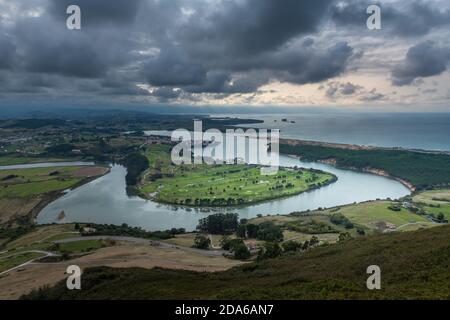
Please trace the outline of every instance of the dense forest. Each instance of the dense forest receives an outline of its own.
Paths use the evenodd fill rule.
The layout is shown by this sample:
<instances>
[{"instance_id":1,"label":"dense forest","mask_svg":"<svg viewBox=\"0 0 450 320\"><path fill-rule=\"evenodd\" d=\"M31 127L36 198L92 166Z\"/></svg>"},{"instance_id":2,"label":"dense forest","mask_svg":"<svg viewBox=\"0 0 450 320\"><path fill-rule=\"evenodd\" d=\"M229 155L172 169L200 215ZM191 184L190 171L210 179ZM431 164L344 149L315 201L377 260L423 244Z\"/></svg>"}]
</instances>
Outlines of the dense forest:
<instances>
[{"instance_id":1,"label":"dense forest","mask_svg":"<svg viewBox=\"0 0 450 320\"><path fill-rule=\"evenodd\" d=\"M376 149L366 150L353 150L309 145L295 146L282 144L280 147L280 152L285 154L298 155L304 160L315 161L320 160L335 159L337 166L341 167L361 169L371 168L384 170L394 177L404 179L412 183L418 189L424 189L432 187L445 187L450 185L450 156L445 154L437 154L417 152L402 150Z\"/></svg>"},{"instance_id":2,"label":"dense forest","mask_svg":"<svg viewBox=\"0 0 450 320\"><path fill-rule=\"evenodd\" d=\"M137 152L136 153L132 153L127 156L123 161L124 166L127 168L126 182L128 186L133 186L137 184L140 174L144 171L149 168L149 163L147 157Z\"/></svg>"},{"instance_id":3,"label":"dense forest","mask_svg":"<svg viewBox=\"0 0 450 320\"><path fill-rule=\"evenodd\" d=\"M169 230L159 231L146 231L139 227L132 227L125 224L120 225L104 224L88 224L85 226L95 229L95 231L84 234L81 235L86 236L99 236L103 235L114 236L124 236L140 238L149 239L169 239L173 237L178 234L183 234L186 232L184 228L173 228Z\"/></svg>"}]
</instances>

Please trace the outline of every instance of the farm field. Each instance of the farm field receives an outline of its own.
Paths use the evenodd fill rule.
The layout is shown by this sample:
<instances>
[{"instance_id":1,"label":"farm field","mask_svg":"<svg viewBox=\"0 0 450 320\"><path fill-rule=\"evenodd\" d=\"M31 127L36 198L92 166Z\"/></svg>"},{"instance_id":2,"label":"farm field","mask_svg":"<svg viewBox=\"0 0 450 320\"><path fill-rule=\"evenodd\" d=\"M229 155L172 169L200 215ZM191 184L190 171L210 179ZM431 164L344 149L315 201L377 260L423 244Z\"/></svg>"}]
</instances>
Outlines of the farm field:
<instances>
[{"instance_id":1,"label":"farm field","mask_svg":"<svg viewBox=\"0 0 450 320\"><path fill-rule=\"evenodd\" d=\"M21 164L31 164L35 163L52 162L77 161L80 159L76 158L65 159L63 158L57 158L27 157L23 157L7 156L3 156L1 157L0 158L0 166L16 165Z\"/></svg>"},{"instance_id":2,"label":"farm field","mask_svg":"<svg viewBox=\"0 0 450 320\"><path fill-rule=\"evenodd\" d=\"M81 240L79 241L70 242L64 243L60 243L57 245L57 249L59 252L74 253L78 253L89 252L97 250L104 247L111 246L112 242L101 240Z\"/></svg>"},{"instance_id":3,"label":"farm field","mask_svg":"<svg viewBox=\"0 0 450 320\"><path fill-rule=\"evenodd\" d=\"M167 146L152 146L147 154L150 164L150 168L144 175L140 188L141 193L148 197L161 202L186 205L205 206L226 206L253 203L286 196L290 196L331 183L335 178L332 174L304 169L293 169L281 168L277 174L271 175L262 175L260 167L244 165L187 165L175 166L171 164Z\"/></svg>"},{"instance_id":4,"label":"farm field","mask_svg":"<svg viewBox=\"0 0 450 320\"><path fill-rule=\"evenodd\" d=\"M0 272L2 272L9 269L20 265L28 261L44 256L45 255L40 253L34 252L22 252L24 253L20 253L12 255L4 256L0 256Z\"/></svg>"},{"instance_id":5,"label":"farm field","mask_svg":"<svg viewBox=\"0 0 450 320\"><path fill-rule=\"evenodd\" d=\"M426 216L414 213L403 207L398 211L393 211L388 207L398 206L398 202L378 200L369 202L348 205L334 208L304 212L295 212L288 215L276 215L260 217L249 220L249 223L258 224L270 222L283 228L284 241L293 240L300 242L308 240L314 235L321 241L331 243L337 241L340 233L348 233L353 237L360 235L392 231L397 231L401 232L412 231L442 225L432 221ZM344 217L348 223L347 227L345 220L341 223L333 223L332 218L334 216ZM446 208L441 206L441 210ZM426 194L421 197L429 195Z\"/></svg>"},{"instance_id":6,"label":"farm field","mask_svg":"<svg viewBox=\"0 0 450 320\"><path fill-rule=\"evenodd\" d=\"M320 242L325 243L334 243L338 242L339 234L340 233L332 233L314 234L310 234L299 232L288 230L284 230L283 233L284 241L290 241L303 242L311 240L312 237L316 237Z\"/></svg>"},{"instance_id":7,"label":"farm field","mask_svg":"<svg viewBox=\"0 0 450 320\"><path fill-rule=\"evenodd\" d=\"M0 198L10 198L19 197L23 198L40 194L68 188L78 183L84 178L101 174L106 172L106 168L98 168L92 171L92 167L88 169L83 167L69 166L66 167L32 168L26 169L4 170L0 170Z\"/></svg>"},{"instance_id":8,"label":"farm field","mask_svg":"<svg viewBox=\"0 0 450 320\"><path fill-rule=\"evenodd\" d=\"M422 208L428 213L432 214L436 216L440 213L443 213L447 220L450 220L450 190L440 189L442 190L436 190L426 191L418 194L413 197L413 201L418 204L422 205Z\"/></svg>"},{"instance_id":9,"label":"farm field","mask_svg":"<svg viewBox=\"0 0 450 320\"><path fill-rule=\"evenodd\" d=\"M387 201L380 201L378 202L370 202L342 207L339 212L356 224L361 225L370 229L378 229L383 228L383 224L391 224L398 228L403 225L420 222L429 222L425 217L409 212L406 208L401 208L401 211L393 211L387 208L395 203Z\"/></svg>"},{"instance_id":10,"label":"farm field","mask_svg":"<svg viewBox=\"0 0 450 320\"><path fill-rule=\"evenodd\" d=\"M186 235L185 240L191 240L180 243L171 242L178 247L154 246L130 242L91 239L55 244L57 240L73 238L77 238L81 235L75 228L75 224L63 224L61 225L53 225L37 226L29 232L6 244L0 251L0 272L13 268L33 259L44 257L46 253L51 252L60 256L69 254L69 256L57 263L49 263L37 261L33 263L8 272L0 276L0 287L9 289L0 291L0 299L16 299L34 289L47 285L51 285L66 277L65 271L68 265L77 264L82 268L98 266L109 266L119 268L131 267L150 268L154 267L214 272L228 269L245 263L237 260L228 259L220 255L208 255L185 249L193 244L193 234Z\"/></svg>"},{"instance_id":11,"label":"farm field","mask_svg":"<svg viewBox=\"0 0 450 320\"><path fill-rule=\"evenodd\" d=\"M313 211L316 213L331 215L338 213L346 217L354 224L363 228L368 232L382 232L388 229L395 231L398 227L400 231L412 230L435 225L425 217L411 212L408 209L401 207L399 211L394 211L388 208L397 204L391 201L372 201L344 206L337 208L330 209L319 211Z\"/></svg>"},{"instance_id":12,"label":"farm field","mask_svg":"<svg viewBox=\"0 0 450 320\"><path fill-rule=\"evenodd\" d=\"M26 217L41 203L46 199L51 199L53 194L60 191L71 188L82 183L93 177L101 175L107 172L108 168L94 166L90 167L70 166L65 167L56 167L17 169L0 170L0 222L5 223Z\"/></svg>"}]
</instances>

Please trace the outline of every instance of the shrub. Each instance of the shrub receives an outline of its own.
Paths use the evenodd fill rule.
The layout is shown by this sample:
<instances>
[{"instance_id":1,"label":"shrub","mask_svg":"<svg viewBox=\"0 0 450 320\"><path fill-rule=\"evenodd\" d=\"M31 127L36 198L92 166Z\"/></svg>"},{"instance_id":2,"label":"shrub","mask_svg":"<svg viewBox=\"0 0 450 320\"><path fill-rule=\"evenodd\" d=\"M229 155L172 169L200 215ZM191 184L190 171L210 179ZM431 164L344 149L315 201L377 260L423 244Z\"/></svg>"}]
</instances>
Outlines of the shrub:
<instances>
[{"instance_id":1,"label":"shrub","mask_svg":"<svg viewBox=\"0 0 450 320\"><path fill-rule=\"evenodd\" d=\"M209 238L201 234L197 234L194 240L194 244L193 247L196 248L206 250L210 247L211 241Z\"/></svg>"},{"instance_id":2,"label":"shrub","mask_svg":"<svg viewBox=\"0 0 450 320\"><path fill-rule=\"evenodd\" d=\"M243 260L248 259L251 255L251 254L246 245L243 242L239 244L234 246L233 250L234 254L234 256L236 259Z\"/></svg>"},{"instance_id":3,"label":"shrub","mask_svg":"<svg viewBox=\"0 0 450 320\"><path fill-rule=\"evenodd\" d=\"M294 241L291 240L291 241L284 242L282 245L284 251L287 252L294 252L299 250L300 248L301 250L302 245L301 243Z\"/></svg>"},{"instance_id":4,"label":"shrub","mask_svg":"<svg viewBox=\"0 0 450 320\"><path fill-rule=\"evenodd\" d=\"M199 224L197 227L198 230L202 232L214 234L230 234L236 231L239 225L238 218L238 213L228 213L226 214L220 213L214 214L203 219L199 220Z\"/></svg>"},{"instance_id":5,"label":"shrub","mask_svg":"<svg viewBox=\"0 0 450 320\"><path fill-rule=\"evenodd\" d=\"M388 206L388 209L392 211L398 212L401 211L401 207L398 205L392 205Z\"/></svg>"},{"instance_id":6,"label":"shrub","mask_svg":"<svg viewBox=\"0 0 450 320\"><path fill-rule=\"evenodd\" d=\"M282 249L280 245L276 242L268 242L264 244L264 246L259 250L258 255L258 259L276 258L282 254Z\"/></svg>"},{"instance_id":7,"label":"shrub","mask_svg":"<svg viewBox=\"0 0 450 320\"><path fill-rule=\"evenodd\" d=\"M257 233L257 238L258 240L269 241L273 242L276 241L282 241L283 239L283 233L281 227L275 225L271 222L267 222L260 224Z\"/></svg>"},{"instance_id":8,"label":"shrub","mask_svg":"<svg viewBox=\"0 0 450 320\"><path fill-rule=\"evenodd\" d=\"M338 240L339 242L346 241L352 239L351 235L347 232L343 233L340 233Z\"/></svg>"}]
</instances>

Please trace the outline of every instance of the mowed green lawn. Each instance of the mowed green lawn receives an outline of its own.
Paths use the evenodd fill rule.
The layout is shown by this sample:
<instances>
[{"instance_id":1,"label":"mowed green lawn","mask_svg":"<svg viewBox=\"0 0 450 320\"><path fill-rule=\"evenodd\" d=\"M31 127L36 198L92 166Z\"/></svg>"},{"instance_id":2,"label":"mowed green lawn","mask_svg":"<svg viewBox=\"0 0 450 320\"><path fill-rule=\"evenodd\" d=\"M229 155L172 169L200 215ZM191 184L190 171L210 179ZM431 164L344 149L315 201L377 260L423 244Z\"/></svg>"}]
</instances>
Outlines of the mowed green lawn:
<instances>
[{"instance_id":1,"label":"mowed green lawn","mask_svg":"<svg viewBox=\"0 0 450 320\"><path fill-rule=\"evenodd\" d=\"M23 198L53 191L66 189L80 182L83 177L77 177L73 174L81 168L73 166L74 167L61 167L39 168L20 169L10 170L0 170L0 198Z\"/></svg>"},{"instance_id":2,"label":"mowed green lawn","mask_svg":"<svg viewBox=\"0 0 450 320\"><path fill-rule=\"evenodd\" d=\"M231 198L236 201L230 204L238 204L256 202L268 199L297 194L307 190L315 186L329 182L334 177L330 174L316 173L302 169L300 170L280 169L277 175L261 175L261 168L241 165L218 165L216 166L204 166L195 170L182 173L177 173L174 177L159 179L144 186L140 189L147 194L156 192L155 199L160 201L172 203L191 205L198 204L195 199L208 199L211 203L216 199L227 199Z\"/></svg>"},{"instance_id":3,"label":"mowed green lawn","mask_svg":"<svg viewBox=\"0 0 450 320\"><path fill-rule=\"evenodd\" d=\"M379 223L389 223L395 225L397 228L401 226L413 223L418 223L431 224L425 217L412 213L405 208L401 208L401 211L393 211L387 208L395 203L388 201L375 201L373 202L369 202L356 204L342 207L338 212L342 214L355 224L361 225L370 229L379 229ZM330 212L331 215L334 212Z\"/></svg>"},{"instance_id":4,"label":"mowed green lawn","mask_svg":"<svg viewBox=\"0 0 450 320\"><path fill-rule=\"evenodd\" d=\"M262 175L260 167L244 165L186 165L176 166L171 163L170 154L170 145L152 145L146 153L151 168L145 172L140 187L141 192L157 201L184 205L221 206L252 203L275 198L294 195L328 183L335 178L332 174L311 171L304 169L292 169L280 168L278 174L272 175Z\"/></svg>"},{"instance_id":5,"label":"mowed green lawn","mask_svg":"<svg viewBox=\"0 0 450 320\"><path fill-rule=\"evenodd\" d=\"M434 190L422 192L418 194L413 197L413 202L415 203L422 204L424 209L426 213L431 213L436 216L440 213L444 214L447 220L450 220L450 190L441 189L443 190Z\"/></svg>"}]
</instances>

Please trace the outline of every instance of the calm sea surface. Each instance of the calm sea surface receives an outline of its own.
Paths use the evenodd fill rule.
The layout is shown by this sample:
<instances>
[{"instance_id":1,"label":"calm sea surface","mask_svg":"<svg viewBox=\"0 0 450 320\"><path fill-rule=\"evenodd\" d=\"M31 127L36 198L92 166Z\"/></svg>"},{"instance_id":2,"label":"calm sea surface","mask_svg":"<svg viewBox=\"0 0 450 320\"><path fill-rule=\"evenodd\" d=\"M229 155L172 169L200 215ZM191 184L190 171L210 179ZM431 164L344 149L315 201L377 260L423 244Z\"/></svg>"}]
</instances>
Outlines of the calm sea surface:
<instances>
[{"instance_id":1,"label":"calm sea surface","mask_svg":"<svg viewBox=\"0 0 450 320\"><path fill-rule=\"evenodd\" d=\"M281 129L281 137L326 142L342 143L388 147L401 147L450 151L450 113L443 114L429 113L382 113L378 114L372 113L357 113L353 114L345 113L338 113L334 114L326 113L327 114L277 115L239 115L238 117L264 120L264 124L246 125L248 127ZM289 122L281 122L285 118Z\"/></svg>"}]
</instances>

